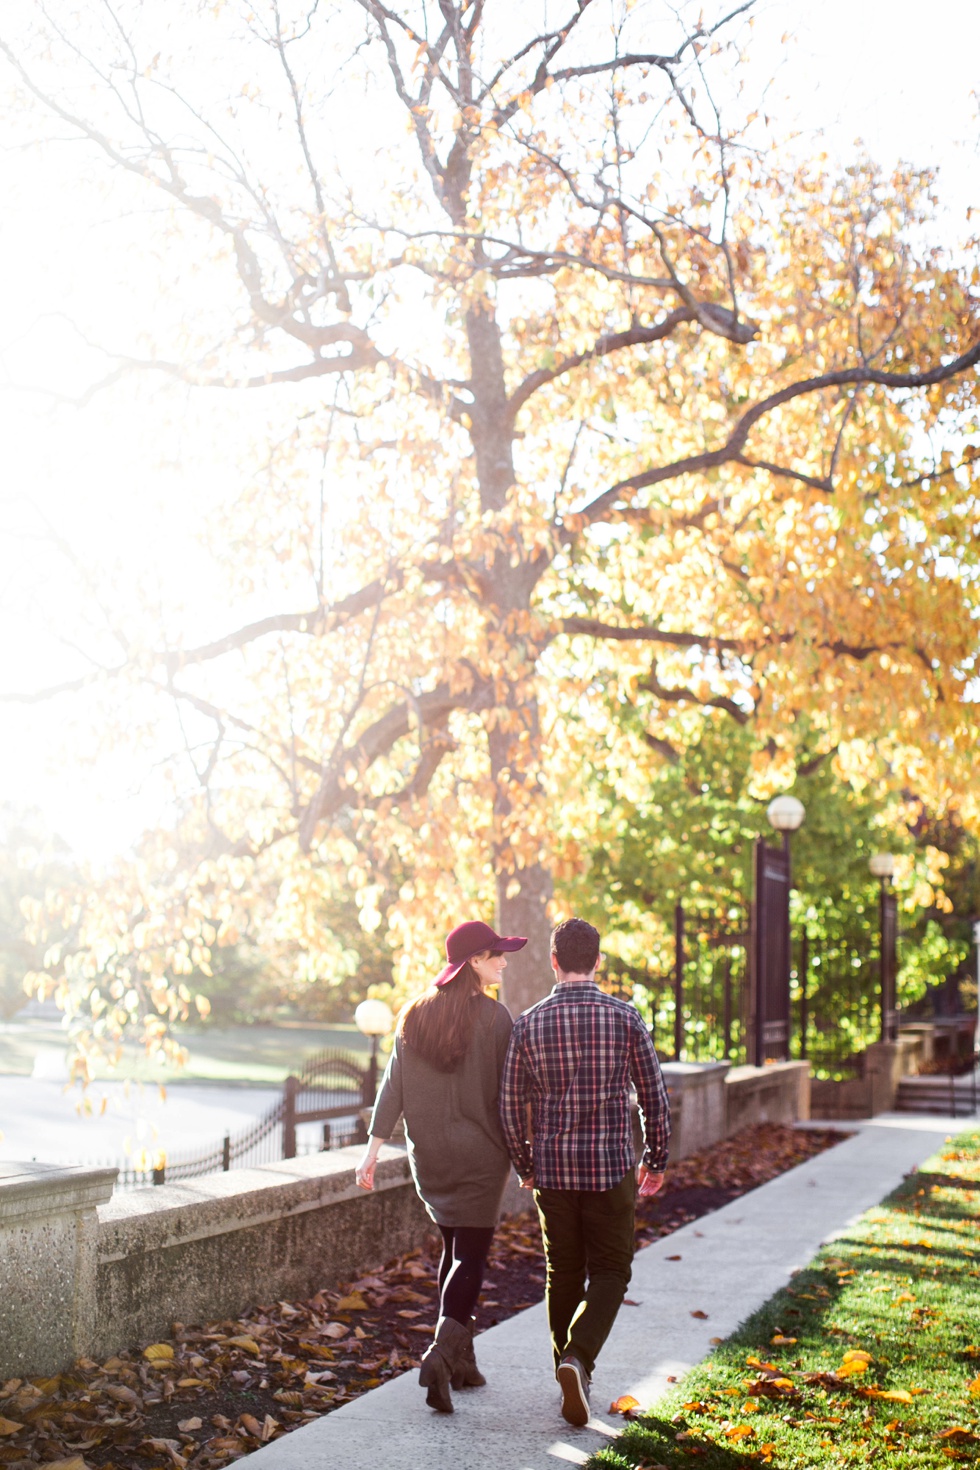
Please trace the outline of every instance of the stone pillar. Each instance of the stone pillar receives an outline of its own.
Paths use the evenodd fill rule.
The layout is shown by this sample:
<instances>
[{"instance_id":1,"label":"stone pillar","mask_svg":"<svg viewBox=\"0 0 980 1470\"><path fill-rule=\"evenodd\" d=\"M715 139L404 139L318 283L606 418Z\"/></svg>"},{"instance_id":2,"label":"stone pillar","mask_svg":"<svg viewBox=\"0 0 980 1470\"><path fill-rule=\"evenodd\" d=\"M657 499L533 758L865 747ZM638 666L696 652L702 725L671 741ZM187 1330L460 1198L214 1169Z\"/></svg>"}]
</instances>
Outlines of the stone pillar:
<instances>
[{"instance_id":1,"label":"stone pillar","mask_svg":"<svg viewBox=\"0 0 980 1470\"><path fill-rule=\"evenodd\" d=\"M115 1168L62 1167L40 1163L0 1162L0 1378L56 1373L87 1352L96 1328L97 1206L110 1198L117 1173Z\"/></svg>"},{"instance_id":2,"label":"stone pillar","mask_svg":"<svg viewBox=\"0 0 980 1470\"><path fill-rule=\"evenodd\" d=\"M864 1078L869 1087L871 1115L894 1110L899 1082L902 1072L902 1050L897 1042L879 1042L868 1045L864 1054Z\"/></svg>"}]
</instances>

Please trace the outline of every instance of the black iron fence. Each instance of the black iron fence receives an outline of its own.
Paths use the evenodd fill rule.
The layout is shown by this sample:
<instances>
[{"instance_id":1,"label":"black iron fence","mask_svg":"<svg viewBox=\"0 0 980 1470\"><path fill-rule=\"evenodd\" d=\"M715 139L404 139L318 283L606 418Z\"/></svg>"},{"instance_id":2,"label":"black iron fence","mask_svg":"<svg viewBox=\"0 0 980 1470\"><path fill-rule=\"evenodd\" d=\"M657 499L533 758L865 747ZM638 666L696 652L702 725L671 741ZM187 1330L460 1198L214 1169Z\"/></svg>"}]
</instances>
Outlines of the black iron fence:
<instances>
[{"instance_id":1,"label":"black iron fence","mask_svg":"<svg viewBox=\"0 0 980 1470\"><path fill-rule=\"evenodd\" d=\"M121 1161L116 1186L120 1190L177 1182L242 1167L251 1167L367 1140L360 1110L374 1101L368 1095L371 1072L342 1051L328 1048L307 1060L298 1076L287 1077L282 1096L261 1116L239 1132L225 1134L223 1138L204 1150L175 1152L145 1150L135 1161ZM101 1160L100 1164L116 1167L116 1161Z\"/></svg>"},{"instance_id":2,"label":"black iron fence","mask_svg":"<svg viewBox=\"0 0 980 1470\"><path fill-rule=\"evenodd\" d=\"M748 1060L751 1018L749 983L747 915L737 905L724 910L679 903L674 910L673 945L661 962L648 967L627 963L610 955L604 959L601 982L607 990L633 1001L644 1017L663 1056L685 1061L729 1060L736 1064Z\"/></svg>"}]
</instances>

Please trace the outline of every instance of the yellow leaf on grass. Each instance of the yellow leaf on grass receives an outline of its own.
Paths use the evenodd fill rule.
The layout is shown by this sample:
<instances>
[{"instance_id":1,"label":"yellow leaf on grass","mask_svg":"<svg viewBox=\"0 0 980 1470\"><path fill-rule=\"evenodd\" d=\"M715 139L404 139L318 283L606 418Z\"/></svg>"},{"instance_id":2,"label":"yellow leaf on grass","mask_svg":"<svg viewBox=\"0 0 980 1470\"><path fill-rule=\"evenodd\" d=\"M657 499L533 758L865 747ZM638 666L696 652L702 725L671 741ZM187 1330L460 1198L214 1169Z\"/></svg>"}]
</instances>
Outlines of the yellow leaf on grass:
<instances>
[{"instance_id":1,"label":"yellow leaf on grass","mask_svg":"<svg viewBox=\"0 0 980 1470\"><path fill-rule=\"evenodd\" d=\"M0 1416L0 1436L6 1436L14 1434L24 1428L23 1424L8 1419L4 1417Z\"/></svg>"},{"instance_id":2,"label":"yellow leaf on grass","mask_svg":"<svg viewBox=\"0 0 980 1470\"><path fill-rule=\"evenodd\" d=\"M980 1396L980 1376L976 1377L968 1385L968 1391L972 1397Z\"/></svg>"},{"instance_id":3,"label":"yellow leaf on grass","mask_svg":"<svg viewBox=\"0 0 980 1470\"><path fill-rule=\"evenodd\" d=\"M858 1391L863 1396L893 1402L909 1403L913 1402L913 1395L905 1390L883 1390L875 1388L863 1388Z\"/></svg>"},{"instance_id":4,"label":"yellow leaf on grass","mask_svg":"<svg viewBox=\"0 0 980 1470\"><path fill-rule=\"evenodd\" d=\"M964 1426L955 1425L948 1428L940 1433L937 1437L938 1439L956 1443L971 1442L975 1441L976 1437L970 1429Z\"/></svg>"},{"instance_id":5,"label":"yellow leaf on grass","mask_svg":"<svg viewBox=\"0 0 980 1470\"><path fill-rule=\"evenodd\" d=\"M757 1401L749 1399L743 1405L743 1414L753 1414L759 1412L759 1404Z\"/></svg>"},{"instance_id":6,"label":"yellow leaf on grass","mask_svg":"<svg viewBox=\"0 0 980 1470\"><path fill-rule=\"evenodd\" d=\"M143 1351L143 1355L148 1361L153 1362L159 1361L161 1362L174 1360L174 1351L172 1345L165 1343L158 1343L147 1346Z\"/></svg>"},{"instance_id":7,"label":"yellow leaf on grass","mask_svg":"<svg viewBox=\"0 0 980 1470\"><path fill-rule=\"evenodd\" d=\"M838 1378L845 1378L866 1373L868 1369L868 1364L861 1359L848 1362L844 1362L835 1370Z\"/></svg>"},{"instance_id":8,"label":"yellow leaf on grass","mask_svg":"<svg viewBox=\"0 0 980 1470\"><path fill-rule=\"evenodd\" d=\"M623 1395L618 1398L610 1405L609 1412L612 1414L618 1414L625 1415L631 1411L639 1407L639 1401L630 1395Z\"/></svg>"},{"instance_id":9,"label":"yellow leaf on grass","mask_svg":"<svg viewBox=\"0 0 980 1470\"><path fill-rule=\"evenodd\" d=\"M225 1339L225 1345L229 1346L238 1347L255 1355L259 1355L261 1350L255 1339L249 1336L236 1336Z\"/></svg>"},{"instance_id":10,"label":"yellow leaf on grass","mask_svg":"<svg viewBox=\"0 0 980 1470\"><path fill-rule=\"evenodd\" d=\"M778 1346L789 1345L793 1345L797 1343L798 1339L780 1334L775 1334L771 1340L771 1345Z\"/></svg>"},{"instance_id":11,"label":"yellow leaf on grass","mask_svg":"<svg viewBox=\"0 0 980 1470\"><path fill-rule=\"evenodd\" d=\"M867 1352L863 1350L855 1350L851 1349L844 1353L842 1363L861 1362L868 1364L874 1361L871 1355Z\"/></svg>"},{"instance_id":12,"label":"yellow leaf on grass","mask_svg":"<svg viewBox=\"0 0 980 1470\"><path fill-rule=\"evenodd\" d=\"M356 1290L338 1300L336 1304L336 1309L341 1311L348 1310L366 1310L368 1305L361 1293L357 1291Z\"/></svg>"},{"instance_id":13,"label":"yellow leaf on grass","mask_svg":"<svg viewBox=\"0 0 980 1470\"><path fill-rule=\"evenodd\" d=\"M746 1359L747 1365L754 1368L761 1369L776 1373L780 1371L775 1364L762 1360L750 1355Z\"/></svg>"},{"instance_id":14,"label":"yellow leaf on grass","mask_svg":"<svg viewBox=\"0 0 980 1470\"><path fill-rule=\"evenodd\" d=\"M739 1440L755 1436L755 1431L750 1425L735 1425L724 1431L726 1437L733 1440Z\"/></svg>"}]
</instances>

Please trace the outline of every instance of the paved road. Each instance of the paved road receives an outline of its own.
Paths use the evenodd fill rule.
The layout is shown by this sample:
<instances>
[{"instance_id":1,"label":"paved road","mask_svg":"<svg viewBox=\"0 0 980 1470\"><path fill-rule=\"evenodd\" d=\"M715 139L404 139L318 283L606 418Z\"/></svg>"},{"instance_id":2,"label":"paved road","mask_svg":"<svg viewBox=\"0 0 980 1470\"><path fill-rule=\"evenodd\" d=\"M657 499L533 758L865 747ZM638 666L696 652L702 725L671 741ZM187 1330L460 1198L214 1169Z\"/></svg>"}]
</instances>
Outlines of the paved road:
<instances>
[{"instance_id":1,"label":"paved road","mask_svg":"<svg viewBox=\"0 0 980 1470\"><path fill-rule=\"evenodd\" d=\"M183 1084L171 1084L163 1097L158 1086L96 1081L87 1092L93 1115L77 1111L81 1096L78 1087L66 1093L63 1076L0 1077L0 1160L84 1163L91 1162L116 1163L143 1148L171 1152L202 1149L220 1140L226 1131L236 1132L266 1111L281 1094L279 1088Z\"/></svg>"}]
</instances>

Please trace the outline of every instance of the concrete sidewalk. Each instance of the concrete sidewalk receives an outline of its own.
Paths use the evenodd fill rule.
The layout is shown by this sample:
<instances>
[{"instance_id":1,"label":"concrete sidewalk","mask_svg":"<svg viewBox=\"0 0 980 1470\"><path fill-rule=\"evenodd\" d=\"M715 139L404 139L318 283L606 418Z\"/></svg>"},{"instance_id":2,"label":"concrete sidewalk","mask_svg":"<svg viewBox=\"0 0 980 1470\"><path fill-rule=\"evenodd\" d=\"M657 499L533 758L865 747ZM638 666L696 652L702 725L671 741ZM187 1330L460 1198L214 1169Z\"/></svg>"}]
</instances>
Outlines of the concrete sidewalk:
<instances>
[{"instance_id":1,"label":"concrete sidewalk","mask_svg":"<svg viewBox=\"0 0 980 1470\"><path fill-rule=\"evenodd\" d=\"M580 1464L624 1427L622 1419L608 1415L609 1404L620 1395L631 1394L646 1407L656 1402L674 1378L711 1353L711 1338L728 1336L811 1258L820 1244L845 1230L863 1211L879 1202L950 1135L970 1126L971 1120L887 1113L863 1123L839 1125L858 1129L854 1136L767 1184L639 1251L628 1296L598 1365L592 1391L593 1418L585 1429L573 1429L560 1418L543 1305L534 1306L477 1337L477 1356L488 1386L454 1394L455 1414L446 1417L427 1408L414 1371L390 1381L349 1404L249 1456L255 1470L417 1470L556 1470L563 1464Z\"/></svg>"}]
</instances>

